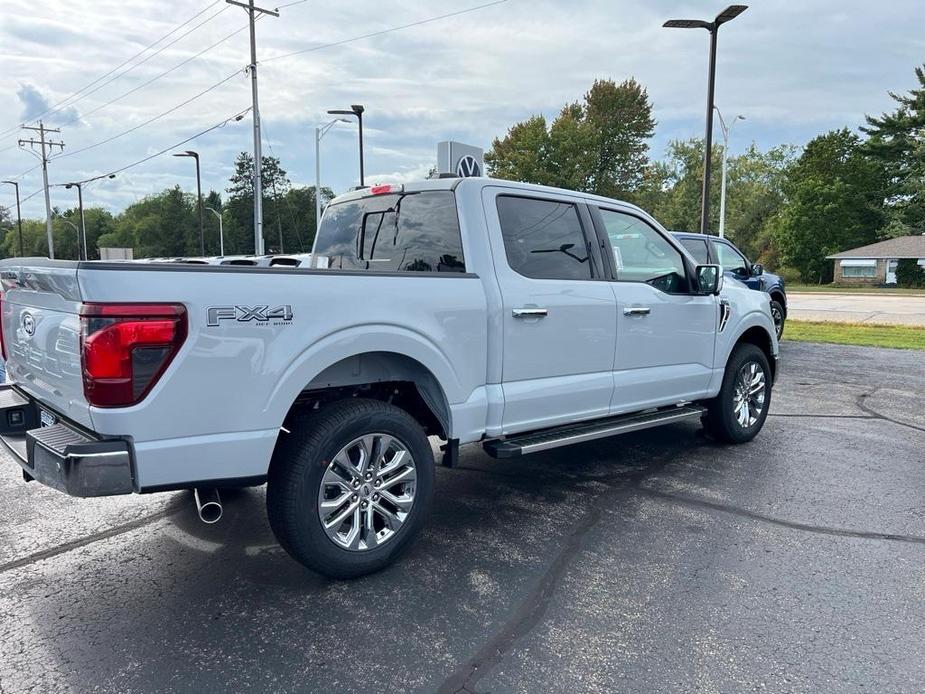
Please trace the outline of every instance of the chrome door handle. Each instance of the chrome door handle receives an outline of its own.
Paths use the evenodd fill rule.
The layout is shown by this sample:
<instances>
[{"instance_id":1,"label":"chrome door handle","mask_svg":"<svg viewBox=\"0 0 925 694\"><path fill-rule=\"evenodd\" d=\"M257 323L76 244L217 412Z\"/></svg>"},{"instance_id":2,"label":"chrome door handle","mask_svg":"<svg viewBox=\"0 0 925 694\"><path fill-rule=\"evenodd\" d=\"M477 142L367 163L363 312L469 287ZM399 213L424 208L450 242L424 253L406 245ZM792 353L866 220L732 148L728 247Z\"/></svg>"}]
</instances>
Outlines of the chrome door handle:
<instances>
[{"instance_id":1,"label":"chrome door handle","mask_svg":"<svg viewBox=\"0 0 925 694\"><path fill-rule=\"evenodd\" d=\"M512 314L514 318L539 318L547 316L548 312L546 308L512 308Z\"/></svg>"},{"instance_id":2,"label":"chrome door handle","mask_svg":"<svg viewBox=\"0 0 925 694\"><path fill-rule=\"evenodd\" d=\"M624 307L623 312L624 316L643 315L649 315L651 312L651 307L632 306L630 307Z\"/></svg>"}]
</instances>

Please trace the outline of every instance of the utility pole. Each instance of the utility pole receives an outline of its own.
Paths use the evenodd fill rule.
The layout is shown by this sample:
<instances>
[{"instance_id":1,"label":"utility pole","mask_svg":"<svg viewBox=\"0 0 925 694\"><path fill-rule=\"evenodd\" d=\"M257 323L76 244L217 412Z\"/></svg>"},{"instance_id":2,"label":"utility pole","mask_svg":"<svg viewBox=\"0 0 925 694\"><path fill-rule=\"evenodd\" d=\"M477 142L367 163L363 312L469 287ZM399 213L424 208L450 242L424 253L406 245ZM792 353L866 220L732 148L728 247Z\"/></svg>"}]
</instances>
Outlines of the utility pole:
<instances>
[{"instance_id":1,"label":"utility pole","mask_svg":"<svg viewBox=\"0 0 925 694\"><path fill-rule=\"evenodd\" d=\"M16 181L1 181L4 183L13 185L15 189L15 193L17 213L18 232L19 240L19 249L20 257L24 257L24 250L22 230L22 223L20 199L19 188L19 183Z\"/></svg>"},{"instance_id":2,"label":"utility pole","mask_svg":"<svg viewBox=\"0 0 925 694\"><path fill-rule=\"evenodd\" d=\"M54 259L54 249L51 207L48 178L48 154L54 147L58 147L63 151L65 144L61 141L55 142L50 140L46 141L45 134L50 133L60 133L60 129L49 129L44 127L43 122L39 121L39 127L27 126L22 126L23 129L38 132L40 136L40 140L30 139L20 139L18 143L21 148L27 144L32 148L39 144L41 150L41 154L46 210L46 226L49 254L49 258Z\"/></svg>"},{"instance_id":3,"label":"utility pole","mask_svg":"<svg viewBox=\"0 0 925 694\"><path fill-rule=\"evenodd\" d=\"M250 62L249 69L251 77L252 93L252 110L254 145L254 219L255 251L256 255L264 255L264 249L262 203L262 162L260 118L258 103L257 64L256 49L255 24L257 14L267 14L279 18L279 13L273 10L256 7L253 0L249 0L245 3L234 0L226 0L227 3L244 8L248 12L250 35Z\"/></svg>"}]
</instances>

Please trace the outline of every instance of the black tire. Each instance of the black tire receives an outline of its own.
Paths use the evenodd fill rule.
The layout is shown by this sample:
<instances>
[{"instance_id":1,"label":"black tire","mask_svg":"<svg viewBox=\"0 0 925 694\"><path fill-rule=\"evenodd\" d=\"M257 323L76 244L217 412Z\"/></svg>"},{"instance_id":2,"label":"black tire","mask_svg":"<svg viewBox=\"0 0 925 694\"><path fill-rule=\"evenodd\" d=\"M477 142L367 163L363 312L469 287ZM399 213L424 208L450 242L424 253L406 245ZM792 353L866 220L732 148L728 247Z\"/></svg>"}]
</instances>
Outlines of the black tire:
<instances>
[{"instance_id":1,"label":"black tire","mask_svg":"<svg viewBox=\"0 0 925 694\"><path fill-rule=\"evenodd\" d=\"M735 347L727 363L720 392L715 398L705 403L708 410L703 422L706 430L711 436L722 442L738 444L752 440L762 428L766 419L771 402L771 370L765 353L753 344L743 343ZM754 423L750 425L743 425L738 419L736 413L736 397L740 374L754 363L764 374L763 406Z\"/></svg>"},{"instance_id":2,"label":"black tire","mask_svg":"<svg viewBox=\"0 0 925 694\"><path fill-rule=\"evenodd\" d=\"M770 303L770 308L776 331L777 339L780 340L783 334L786 318L786 314L783 305L779 302L772 299Z\"/></svg>"},{"instance_id":3,"label":"black tire","mask_svg":"<svg viewBox=\"0 0 925 694\"><path fill-rule=\"evenodd\" d=\"M433 495L434 463L431 447L421 425L405 411L385 402L362 399L351 399L334 403L304 419L278 442L270 468L267 491L267 509L271 528L283 548L297 561L317 572L333 578L353 578L379 571L395 561L419 533L426 519ZM319 494L328 463L342 448L361 436L373 433L387 434L400 441L413 458L416 475L413 505L403 523L389 540L375 547L358 551L343 548L326 534L319 516Z\"/></svg>"}]
</instances>

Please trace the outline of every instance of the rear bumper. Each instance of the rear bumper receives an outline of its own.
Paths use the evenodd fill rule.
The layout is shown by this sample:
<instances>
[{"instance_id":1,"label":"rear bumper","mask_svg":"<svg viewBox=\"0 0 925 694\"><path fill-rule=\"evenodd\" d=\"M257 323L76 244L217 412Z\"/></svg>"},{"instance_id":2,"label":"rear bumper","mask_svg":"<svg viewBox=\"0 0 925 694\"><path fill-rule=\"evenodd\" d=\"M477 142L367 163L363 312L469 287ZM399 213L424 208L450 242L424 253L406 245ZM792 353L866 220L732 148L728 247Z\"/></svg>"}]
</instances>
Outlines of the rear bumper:
<instances>
[{"instance_id":1,"label":"rear bumper","mask_svg":"<svg viewBox=\"0 0 925 694\"><path fill-rule=\"evenodd\" d=\"M132 493L135 489L132 460L132 451L129 442L121 440L103 440L94 433L82 430L59 419L54 425L42 426L41 411L37 403L10 384L0 385L0 441L23 470L25 479L34 480L75 497L98 497Z\"/></svg>"}]
</instances>

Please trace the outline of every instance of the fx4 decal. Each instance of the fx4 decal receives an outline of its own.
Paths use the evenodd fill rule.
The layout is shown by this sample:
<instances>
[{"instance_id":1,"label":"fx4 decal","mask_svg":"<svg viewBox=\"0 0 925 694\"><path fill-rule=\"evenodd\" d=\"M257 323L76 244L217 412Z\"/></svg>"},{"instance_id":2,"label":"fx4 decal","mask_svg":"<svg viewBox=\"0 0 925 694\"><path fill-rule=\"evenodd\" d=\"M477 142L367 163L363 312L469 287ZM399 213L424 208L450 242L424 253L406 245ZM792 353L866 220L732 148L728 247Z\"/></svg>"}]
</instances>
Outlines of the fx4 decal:
<instances>
[{"instance_id":1,"label":"fx4 decal","mask_svg":"<svg viewBox=\"0 0 925 694\"><path fill-rule=\"evenodd\" d=\"M271 308L267 305L249 306L235 305L233 306L217 306L208 308L208 327L217 327L224 321L234 321L240 323L248 323L255 320L259 324L273 323L275 325L290 323L293 317L291 305L282 305Z\"/></svg>"}]
</instances>

